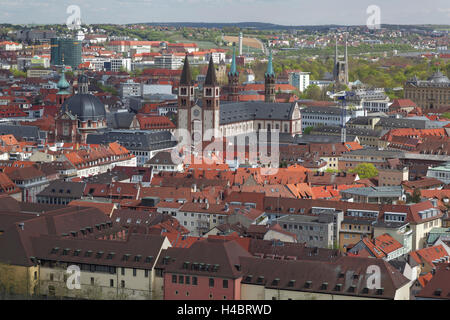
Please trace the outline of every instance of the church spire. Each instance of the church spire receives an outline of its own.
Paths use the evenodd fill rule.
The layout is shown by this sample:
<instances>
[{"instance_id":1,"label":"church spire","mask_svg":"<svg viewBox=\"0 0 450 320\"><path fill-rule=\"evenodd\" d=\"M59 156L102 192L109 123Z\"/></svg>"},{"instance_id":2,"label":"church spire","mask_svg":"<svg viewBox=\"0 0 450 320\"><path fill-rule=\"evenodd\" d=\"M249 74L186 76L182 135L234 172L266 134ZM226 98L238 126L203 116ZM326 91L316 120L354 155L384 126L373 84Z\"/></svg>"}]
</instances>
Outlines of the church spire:
<instances>
[{"instance_id":1,"label":"church spire","mask_svg":"<svg viewBox=\"0 0 450 320\"><path fill-rule=\"evenodd\" d=\"M265 75L266 77L270 76L271 78L272 76L274 77L275 75L273 67L272 54L272 50L270 49L269 59L268 64L267 71Z\"/></svg>"},{"instance_id":2,"label":"church spire","mask_svg":"<svg viewBox=\"0 0 450 320\"><path fill-rule=\"evenodd\" d=\"M229 74L231 76L239 75L239 72L237 72L236 59L236 45L234 44L232 60L231 66Z\"/></svg>"},{"instance_id":3,"label":"church spire","mask_svg":"<svg viewBox=\"0 0 450 320\"><path fill-rule=\"evenodd\" d=\"M186 53L184 64L180 81L181 86L182 85L191 85L192 83L192 76L191 72L188 58L188 54Z\"/></svg>"},{"instance_id":4,"label":"church spire","mask_svg":"<svg viewBox=\"0 0 450 320\"><path fill-rule=\"evenodd\" d=\"M270 50L269 59L267 70L265 74L265 102L269 102L274 103L276 100L275 87L276 89L275 78L275 74L273 68L272 54L272 50Z\"/></svg>"},{"instance_id":5,"label":"church spire","mask_svg":"<svg viewBox=\"0 0 450 320\"><path fill-rule=\"evenodd\" d=\"M214 63L213 61L212 54L210 58L210 59L207 73L205 81L205 86L217 86L217 80Z\"/></svg>"}]
</instances>

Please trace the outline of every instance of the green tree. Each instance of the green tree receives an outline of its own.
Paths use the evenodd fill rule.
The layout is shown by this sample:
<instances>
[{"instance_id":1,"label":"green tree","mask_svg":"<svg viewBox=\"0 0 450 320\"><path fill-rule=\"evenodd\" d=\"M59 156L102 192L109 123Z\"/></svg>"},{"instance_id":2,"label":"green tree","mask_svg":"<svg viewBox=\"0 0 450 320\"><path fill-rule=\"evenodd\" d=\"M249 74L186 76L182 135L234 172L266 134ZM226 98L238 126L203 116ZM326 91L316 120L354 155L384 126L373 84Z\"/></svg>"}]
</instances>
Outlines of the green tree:
<instances>
[{"instance_id":1,"label":"green tree","mask_svg":"<svg viewBox=\"0 0 450 320\"><path fill-rule=\"evenodd\" d=\"M315 85L309 85L307 89L304 92L302 96L302 98L310 99L315 100L321 100L322 96L322 91L319 86Z\"/></svg>"},{"instance_id":2,"label":"green tree","mask_svg":"<svg viewBox=\"0 0 450 320\"><path fill-rule=\"evenodd\" d=\"M411 194L407 194L406 199L407 203L417 203L421 202L421 193L419 188L415 188L413 192L411 196Z\"/></svg>"},{"instance_id":3,"label":"green tree","mask_svg":"<svg viewBox=\"0 0 450 320\"><path fill-rule=\"evenodd\" d=\"M360 178L363 179L369 179L378 176L378 171L374 165L370 163L363 163L359 165L354 169L349 171L352 173L357 173Z\"/></svg>"},{"instance_id":4,"label":"green tree","mask_svg":"<svg viewBox=\"0 0 450 320\"><path fill-rule=\"evenodd\" d=\"M314 128L312 127L307 127L306 129L305 127L303 134L305 135L309 135Z\"/></svg>"}]
</instances>

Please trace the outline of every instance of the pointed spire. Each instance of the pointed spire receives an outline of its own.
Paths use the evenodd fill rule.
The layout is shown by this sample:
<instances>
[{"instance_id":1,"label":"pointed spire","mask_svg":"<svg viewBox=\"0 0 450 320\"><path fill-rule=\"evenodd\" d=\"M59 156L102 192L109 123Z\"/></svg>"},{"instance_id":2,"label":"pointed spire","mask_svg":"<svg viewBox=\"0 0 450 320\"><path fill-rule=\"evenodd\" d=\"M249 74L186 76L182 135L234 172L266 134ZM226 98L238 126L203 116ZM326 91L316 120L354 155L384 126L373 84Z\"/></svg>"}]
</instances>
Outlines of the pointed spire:
<instances>
[{"instance_id":1,"label":"pointed spire","mask_svg":"<svg viewBox=\"0 0 450 320\"><path fill-rule=\"evenodd\" d=\"M192 77L189 62L188 58L188 54L186 53L184 64L180 81L181 86L182 85L191 85L192 83Z\"/></svg>"},{"instance_id":2,"label":"pointed spire","mask_svg":"<svg viewBox=\"0 0 450 320\"><path fill-rule=\"evenodd\" d=\"M267 71L265 75L266 77L269 76L275 76L274 70L273 67L272 50L270 49L269 59L268 64Z\"/></svg>"},{"instance_id":3,"label":"pointed spire","mask_svg":"<svg viewBox=\"0 0 450 320\"><path fill-rule=\"evenodd\" d=\"M238 71L237 73L236 60L236 45L234 42L233 54L231 66L229 75L233 76L235 75L239 75Z\"/></svg>"},{"instance_id":4,"label":"pointed spire","mask_svg":"<svg viewBox=\"0 0 450 320\"><path fill-rule=\"evenodd\" d=\"M213 86L217 86L217 80L214 63L213 60L212 55L211 55L208 68L206 77L205 81L205 85Z\"/></svg>"}]
</instances>

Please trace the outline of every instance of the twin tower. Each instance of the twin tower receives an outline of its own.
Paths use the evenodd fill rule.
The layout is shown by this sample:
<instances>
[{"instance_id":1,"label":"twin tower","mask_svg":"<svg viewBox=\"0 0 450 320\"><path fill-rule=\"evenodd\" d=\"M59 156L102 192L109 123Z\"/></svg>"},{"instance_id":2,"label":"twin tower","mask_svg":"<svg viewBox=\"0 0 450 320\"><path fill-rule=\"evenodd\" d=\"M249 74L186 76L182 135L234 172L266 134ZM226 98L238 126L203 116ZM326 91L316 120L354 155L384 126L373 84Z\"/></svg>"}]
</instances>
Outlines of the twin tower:
<instances>
[{"instance_id":1,"label":"twin tower","mask_svg":"<svg viewBox=\"0 0 450 320\"><path fill-rule=\"evenodd\" d=\"M211 55L203 89L202 99L197 101L195 93L195 87L189 63L188 56L186 56L180 80L178 98L178 128L188 131L193 142L206 141L214 137L221 136L220 127L220 106L221 90L217 80L215 67ZM228 74L228 90L227 100L239 104L240 91L239 74L236 63L236 51L234 47L233 57L230 70ZM269 60L267 70L265 74L265 102L270 103L275 103L276 76L273 69L272 52L270 52Z\"/></svg>"}]
</instances>

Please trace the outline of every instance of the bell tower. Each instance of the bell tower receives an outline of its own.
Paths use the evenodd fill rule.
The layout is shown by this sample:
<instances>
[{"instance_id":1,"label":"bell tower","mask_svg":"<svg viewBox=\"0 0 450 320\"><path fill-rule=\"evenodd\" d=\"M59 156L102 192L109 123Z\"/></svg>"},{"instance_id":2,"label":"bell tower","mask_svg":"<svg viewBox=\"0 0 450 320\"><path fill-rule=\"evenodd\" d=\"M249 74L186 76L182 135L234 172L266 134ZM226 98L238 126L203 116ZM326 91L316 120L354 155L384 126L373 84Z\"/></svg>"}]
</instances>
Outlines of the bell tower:
<instances>
[{"instance_id":1,"label":"bell tower","mask_svg":"<svg viewBox=\"0 0 450 320\"><path fill-rule=\"evenodd\" d=\"M194 86L187 53L186 55L182 72L179 85L178 100L178 125L178 130L187 130L191 135L191 109L194 104Z\"/></svg>"},{"instance_id":2,"label":"bell tower","mask_svg":"<svg viewBox=\"0 0 450 320\"><path fill-rule=\"evenodd\" d=\"M234 44L232 61L230 71L228 74L228 101L232 101L237 102L239 101L239 72L237 71L236 62L236 45Z\"/></svg>"},{"instance_id":3,"label":"bell tower","mask_svg":"<svg viewBox=\"0 0 450 320\"><path fill-rule=\"evenodd\" d=\"M220 117L220 88L217 79L214 65L212 55L211 55L208 69L204 85L203 92L203 99L202 103L203 115L203 141L210 141L214 138L219 137L220 131L219 127L220 125L219 121Z\"/></svg>"},{"instance_id":4,"label":"bell tower","mask_svg":"<svg viewBox=\"0 0 450 320\"><path fill-rule=\"evenodd\" d=\"M267 71L265 74L265 102L269 102L272 103L276 102L275 95L275 86L276 88L275 81L275 74L273 68L272 56L272 52L270 49L270 52L268 64Z\"/></svg>"}]
</instances>

